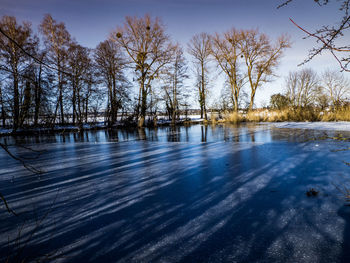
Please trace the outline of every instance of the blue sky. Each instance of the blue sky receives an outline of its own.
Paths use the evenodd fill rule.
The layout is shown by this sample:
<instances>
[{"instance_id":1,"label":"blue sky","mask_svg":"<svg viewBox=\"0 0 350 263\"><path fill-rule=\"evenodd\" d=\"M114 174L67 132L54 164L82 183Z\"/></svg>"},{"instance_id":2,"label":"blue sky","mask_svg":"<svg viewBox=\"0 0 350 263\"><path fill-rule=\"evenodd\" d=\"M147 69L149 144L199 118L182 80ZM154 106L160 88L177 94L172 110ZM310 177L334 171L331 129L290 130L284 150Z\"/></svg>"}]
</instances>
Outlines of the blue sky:
<instances>
[{"instance_id":1,"label":"blue sky","mask_svg":"<svg viewBox=\"0 0 350 263\"><path fill-rule=\"evenodd\" d=\"M126 15L132 15L142 16L146 13L161 17L167 28L168 33L174 41L180 42L184 47L189 40L194 34L202 32L223 32L234 26L239 29L257 28L268 35L273 39L277 38L280 34L286 33L290 35L292 40L292 48L285 53L277 74L281 77L268 84L257 93L257 104L259 105L263 102L268 102L270 95L282 91L285 76L291 71L298 69L297 65L307 56L308 50L315 44L314 40L302 40L304 34L288 20L291 16L297 23L312 31L314 29L326 24L332 24L338 21L341 14L334 3L325 7L318 7L313 0L296 0L283 9L275 9L283 1L277 0L136 0L54 0L0 0L0 15L14 15L21 21L31 21L35 30L46 13L50 13L55 20L65 23L70 33L82 45L93 48L100 42L106 39L111 31L118 25L122 24ZM324 54L306 65L320 72L326 68L339 69L336 63L330 55ZM222 77L217 77L213 83L213 99L222 87ZM349 43L349 37L345 40Z\"/></svg>"}]
</instances>

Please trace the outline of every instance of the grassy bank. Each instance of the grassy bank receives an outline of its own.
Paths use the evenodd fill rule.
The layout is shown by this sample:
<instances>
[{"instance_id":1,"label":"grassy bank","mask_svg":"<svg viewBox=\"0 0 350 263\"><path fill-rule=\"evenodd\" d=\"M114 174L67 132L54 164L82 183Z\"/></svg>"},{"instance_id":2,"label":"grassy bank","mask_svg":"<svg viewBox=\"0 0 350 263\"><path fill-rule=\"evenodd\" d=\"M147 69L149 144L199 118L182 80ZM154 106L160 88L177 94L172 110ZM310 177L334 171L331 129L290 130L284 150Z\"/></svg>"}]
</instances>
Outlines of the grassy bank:
<instances>
[{"instance_id":1,"label":"grassy bank","mask_svg":"<svg viewBox=\"0 0 350 263\"><path fill-rule=\"evenodd\" d=\"M298 122L309 121L350 121L350 107L344 107L331 111L322 111L318 109L312 108L298 108L294 109L272 110L256 110L249 112L245 113L235 112L226 112L222 115L223 119L217 122L229 122L233 123L246 122L275 122L294 121ZM211 119L216 122L215 118Z\"/></svg>"}]
</instances>

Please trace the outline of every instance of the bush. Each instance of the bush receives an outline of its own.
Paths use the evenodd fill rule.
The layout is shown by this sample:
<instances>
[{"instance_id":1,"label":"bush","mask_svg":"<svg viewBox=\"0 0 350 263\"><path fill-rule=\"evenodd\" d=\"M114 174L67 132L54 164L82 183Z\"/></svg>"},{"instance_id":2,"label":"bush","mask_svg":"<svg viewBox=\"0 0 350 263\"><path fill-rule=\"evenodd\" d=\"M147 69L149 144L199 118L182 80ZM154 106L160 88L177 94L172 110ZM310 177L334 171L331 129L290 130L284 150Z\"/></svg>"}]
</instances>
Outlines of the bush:
<instances>
[{"instance_id":1,"label":"bush","mask_svg":"<svg viewBox=\"0 0 350 263\"><path fill-rule=\"evenodd\" d=\"M271 96L270 101L270 107L275 110L281 110L287 108L289 104L290 103L288 98L285 96L279 93Z\"/></svg>"},{"instance_id":2,"label":"bush","mask_svg":"<svg viewBox=\"0 0 350 263\"><path fill-rule=\"evenodd\" d=\"M226 122L237 123L241 122L243 121L243 117L242 114L241 114L237 112L226 112L224 115L224 119Z\"/></svg>"},{"instance_id":3,"label":"bush","mask_svg":"<svg viewBox=\"0 0 350 263\"><path fill-rule=\"evenodd\" d=\"M334 109L333 111L325 112L322 116L321 120L324 121L350 121L350 106L345 106Z\"/></svg>"}]
</instances>

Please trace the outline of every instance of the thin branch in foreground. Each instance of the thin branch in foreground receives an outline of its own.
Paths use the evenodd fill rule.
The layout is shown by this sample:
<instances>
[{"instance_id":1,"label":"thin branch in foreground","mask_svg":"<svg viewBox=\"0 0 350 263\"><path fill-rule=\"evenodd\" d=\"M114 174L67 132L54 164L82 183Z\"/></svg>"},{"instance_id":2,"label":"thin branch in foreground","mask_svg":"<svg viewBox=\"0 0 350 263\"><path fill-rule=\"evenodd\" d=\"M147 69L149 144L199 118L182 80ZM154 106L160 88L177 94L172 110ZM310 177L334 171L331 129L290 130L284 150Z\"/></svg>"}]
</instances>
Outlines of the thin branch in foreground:
<instances>
[{"instance_id":1,"label":"thin branch in foreground","mask_svg":"<svg viewBox=\"0 0 350 263\"><path fill-rule=\"evenodd\" d=\"M44 172L40 170L35 168L34 166L28 164L21 158L16 156L8 149L8 145L1 143L0 142L0 147L12 158L15 160L20 162L23 166L23 167L29 171L34 174L41 174ZM3 202L5 206L7 211L12 214L16 216L18 216L18 215L14 210L10 208L7 202L5 197L0 193L0 198L2 202ZM42 153L40 152L34 151L39 155ZM30 149L27 147L23 146L23 148Z\"/></svg>"},{"instance_id":2,"label":"thin branch in foreground","mask_svg":"<svg viewBox=\"0 0 350 263\"><path fill-rule=\"evenodd\" d=\"M319 48L316 53L311 56L311 58L308 59L299 65L305 64L303 63L310 61L312 57L316 56L315 55L320 53L322 50L327 49L330 51L333 56L337 61L339 65L343 71L350 72L350 69L348 69L343 65L341 61L335 53L334 51L341 52L350 52L350 50L346 49L339 49L334 47L329 44L331 42L329 41L327 42L324 38L312 33L311 33L302 27L297 24L293 19L289 18L290 21L297 27L309 36L317 39L323 43L323 47Z\"/></svg>"},{"instance_id":3,"label":"thin branch in foreground","mask_svg":"<svg viewBox=\"0 0 350 263\"><path fill-rule=\"evenodd\" d=\"M35 220L35 224L34 228L30 231L28 238L25 240L21 240L21 233L23 229L24 228L20 228L18 235L18 237L15 246L16 244L17 250L15 257L14 255L15 262L20 262L21 256L33 237L38 231L39 229L42 225L44 221L52 211L57 199L59 192L59 190L57 190L55 197L45 214L40 218L39 218L35 215L36 219ZM52 260L61 257L56 255L58 250L55 250L54 252L47 254L43 255L44 259L50 259ZM41 260L37 260L37 262L41 262Z\"/></svg>"},{"instance_id":4,"label":"thin branch in foreground","mask_svg":"<svg viewBox=\"0 0 350 263\"><path fill-rule=\"evenodd\" d=\"M0 147L4 150L5 150L8 155L17 161L18 161L29 171L35 174L41 174L44 172L40 170L31 165L30 165L25 162L20 158L16 156L12 153L11 152L8 148L8 146L2 143L0 143Z\"/></svg>"},{"instance_id":5,"label":"thin branch in foreground","mask_svg":"<svg viewBox=\"0 0 350 263\"><path fill-rule=\"evenodd\" d=\"M18 215L15 211L10 208L4 196L0 193L0 198L3 202L5 206L7 211L12 214L16 216L18 216Z\"/></svg>"},{"instance_id":6,"label":"thin branch in foreground","mask_svg":"<svg viewBox=\"0 0 350 263\"><path fill-rule=\"evenodd\" d=\"M277 6L277 9L279 9L283 7L288 5L289 3L293 1L294 0L288 0L283 3Z\"/></svg>"}]
</instances>

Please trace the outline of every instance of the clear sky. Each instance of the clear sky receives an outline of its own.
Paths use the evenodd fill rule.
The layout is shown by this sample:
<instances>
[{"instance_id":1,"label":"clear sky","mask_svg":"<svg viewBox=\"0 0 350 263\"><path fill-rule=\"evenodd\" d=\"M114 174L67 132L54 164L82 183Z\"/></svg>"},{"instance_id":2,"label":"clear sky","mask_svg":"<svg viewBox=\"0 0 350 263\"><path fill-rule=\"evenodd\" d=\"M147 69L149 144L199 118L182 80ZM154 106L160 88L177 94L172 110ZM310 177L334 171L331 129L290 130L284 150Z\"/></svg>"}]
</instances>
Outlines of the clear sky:
<instances>
[{"instance_id":1,"label":"clear sky","mask_svg":"<svg viewBox=\"0 0 350 263\"><path fill-rule=\"evenodd\" d=\"M176 41L184 46L194 34L202 32L223 32L232 27L243 29L257 28L268 35L273 39L277 38L280 34L286 33L290 35L292 40L292 48L285 53L277 73L280 77L273 82L267 84L257 94L257 103L258 107L263 102L268 102L270 95L283 90L284 78L291 71L298 69L297 65L307 56L308 50L315 44L314 40L302 40L304 34L289 21L289 17L293 18L296 22L311 31L321 26L339 21L341 15L333 2L327 7L318 7L313 0L295 0L286 7L280 9L276 8L283 0L0 0L0 15L14 15L21 21L25 20L31 22L35 30L45 14L50 13L54 19L60 22L64 22L71 35L82 45L93 48L100 42L106 39L111 31L118 25L122 24L126 15L132 15L142 16L146 13L161 17L167 28L167 33ZM306 65L320 72L326 68L335 69L339 68L334 60L330 55L324 54ZM222 78L218 77L213 83L213 97L218 93L222 86ZM345 40L349 42L349 37Z\"/></svg>"}]
</instances>

